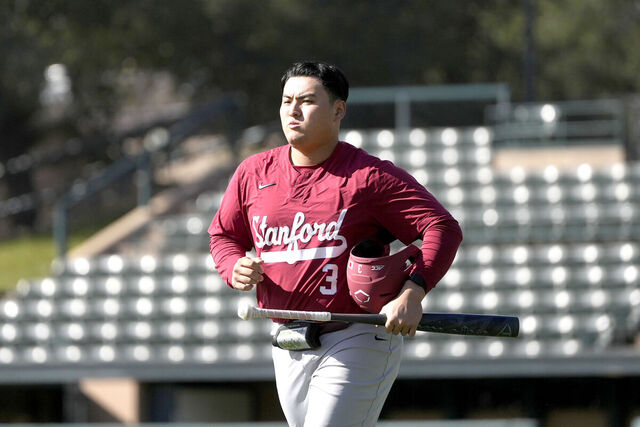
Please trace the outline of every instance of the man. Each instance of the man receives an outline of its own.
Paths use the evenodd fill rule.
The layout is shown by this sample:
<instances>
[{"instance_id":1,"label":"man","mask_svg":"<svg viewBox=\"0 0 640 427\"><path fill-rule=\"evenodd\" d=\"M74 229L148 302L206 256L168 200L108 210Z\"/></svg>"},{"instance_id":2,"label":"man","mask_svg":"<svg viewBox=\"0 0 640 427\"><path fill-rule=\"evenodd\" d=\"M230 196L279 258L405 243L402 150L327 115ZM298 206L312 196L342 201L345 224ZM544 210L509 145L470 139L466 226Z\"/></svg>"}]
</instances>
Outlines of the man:
<instances>
[{"instance_id":1,"label":"man","mask_svg":"<svg viewBox=\"0 0 640 427\"><path fill-rule=\"evenodd\" d=\"M452 262L462 237L459 225L431 194L406 172L338 139L340 124L346 113L348 81L336 67L321 62L301 62L293 65L282 77L281 123L288 144L250 157L241 163L234 175L209 229L210 249L218 271L229 286L243 292L256 288L258 305L266 308L357 313L364 312L350 296L346 281L347 265L351 248L366 238L389 234L407 244L422 238L421 250L408 279L396 297L381 309L387 317L385 328L359 324L323 324L319 331L319 343L301 351L289 350L286 344L272 349L279 399L290 426L323 426L374 425L399 370L402 348L402 336L414 336L422 314L421 302L425 295L445 274ZM286 325L278 328L277 334L295 326ZM254 247L257 257L245 256ZM286 321L275 319L276 326Z\"/></svg>"}]
</instances>

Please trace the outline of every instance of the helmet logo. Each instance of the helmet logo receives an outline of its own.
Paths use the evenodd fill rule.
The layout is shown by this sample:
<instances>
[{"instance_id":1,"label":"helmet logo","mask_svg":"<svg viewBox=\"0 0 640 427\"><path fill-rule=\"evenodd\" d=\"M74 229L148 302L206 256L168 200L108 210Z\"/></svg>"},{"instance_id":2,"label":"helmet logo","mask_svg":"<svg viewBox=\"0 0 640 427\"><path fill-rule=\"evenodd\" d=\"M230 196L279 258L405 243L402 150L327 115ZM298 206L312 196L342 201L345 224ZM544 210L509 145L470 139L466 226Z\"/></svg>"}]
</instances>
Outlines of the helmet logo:
<instances>
[{"instance_id":1,"label":"helmet logo","mask_svg":"<svg viewBox=\"0 0 640 427\"><path fill-rule=\"evenodd\" d=\"M361 303L366 303L370 301L370 295L365 292L362 290L357 290L353 295L354 299Z\"/></svg>"}]
</instances>

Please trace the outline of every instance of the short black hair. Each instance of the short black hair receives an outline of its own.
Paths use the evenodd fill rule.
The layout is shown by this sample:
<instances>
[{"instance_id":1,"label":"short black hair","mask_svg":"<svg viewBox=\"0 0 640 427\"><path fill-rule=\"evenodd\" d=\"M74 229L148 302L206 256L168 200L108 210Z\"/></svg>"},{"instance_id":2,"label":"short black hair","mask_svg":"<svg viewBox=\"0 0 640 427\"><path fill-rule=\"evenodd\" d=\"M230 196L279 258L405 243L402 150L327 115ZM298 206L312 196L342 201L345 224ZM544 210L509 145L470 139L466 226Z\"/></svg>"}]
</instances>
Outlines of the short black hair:
<instances>
[{"instance_id":1,"label":"short black hair","mask_svg":"<svg viewBox=\"0 0 640 427\"><path fill-rule=\"evenodd\" d=\"M333 65L324 62L316 61L301 61L293 64L284 74L281 79L281 86L282 90L289 78L301 76L313 77L317 78L322 82L323 86L334 100L339 99L346 101L349 93L349 84L345 75L340 69Z\"/></svg>"}]
</instances>

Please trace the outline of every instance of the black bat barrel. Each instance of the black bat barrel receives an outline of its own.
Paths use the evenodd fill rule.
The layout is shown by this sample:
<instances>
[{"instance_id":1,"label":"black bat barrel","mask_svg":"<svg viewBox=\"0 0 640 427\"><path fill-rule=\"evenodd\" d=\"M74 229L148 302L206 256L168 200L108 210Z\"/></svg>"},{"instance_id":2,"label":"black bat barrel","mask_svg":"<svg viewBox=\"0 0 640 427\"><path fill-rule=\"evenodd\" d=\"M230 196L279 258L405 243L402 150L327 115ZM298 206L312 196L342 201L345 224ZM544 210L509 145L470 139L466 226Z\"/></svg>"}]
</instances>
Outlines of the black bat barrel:
<instances>
[{"instance_id":1,"label":"black bat barrel","mask_svg":"<svg viewBox=\"0 0 640 427\"><path fill-rule=\"evenodd\" d=\"M519 319L515 316L476 314L440 313L424 313L418 330L430 332L444 333L462 335L502 337L517 337L519 333Z\"/></svg>"},{"instance_id":2,"label":"black bat barrel","mask_svg":"<svg viewBox=\"0 0 640 427\"><path fill-rule=\"evenodd\" d=\"M421 331L462 335L502 337L517 337L519 333L519 319L515 316L480 314L448 313L423 313L422 319L417 329ZM331 320L349 322L383 325L386 323L386 316L382 314L331 314Z\"/></svg>"}]
</instances>

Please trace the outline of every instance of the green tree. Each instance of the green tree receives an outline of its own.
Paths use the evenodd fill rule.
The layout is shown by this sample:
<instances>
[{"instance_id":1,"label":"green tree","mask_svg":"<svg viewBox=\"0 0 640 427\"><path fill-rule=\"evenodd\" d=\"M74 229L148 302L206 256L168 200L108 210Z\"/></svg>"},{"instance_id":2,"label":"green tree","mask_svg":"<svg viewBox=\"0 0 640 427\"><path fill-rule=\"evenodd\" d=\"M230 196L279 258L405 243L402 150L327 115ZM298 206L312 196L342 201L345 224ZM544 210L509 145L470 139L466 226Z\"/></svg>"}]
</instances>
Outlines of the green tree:
<instances>
[{"instance_id":1,"label":"green tree","mask_svg":"<svg viewBox=\"0 0 640 427\"><path fill-rule=\"evenodd\" d=\"M340 65L355 86L489 82L508 82L516 101L523 98L524 3L507 0L475 0L451 2L396 0L276 0L257 2L253 0L91 0L5 0L0 3L0 127L0 162L24 152L38 139L34 118L41 109L40 94L43 87L43 71L52 63L64 64L68 71L73 98L65 111L67 131L82 137L111 129L115 113L132 98L122 79L130 73L165 72L171 75L193 103L211 99L222 92L231 91L245 93L247 117L250 124L276 120L280 75L291 62L304 58L323 59ZM640 67L640 7L632 0L535 0L536 90L539 98L555 100L598 97L638 91L637 71ZM9 183L20 194L30 184L27 175L21 184Z\"/></svg>"}]
</instances>

